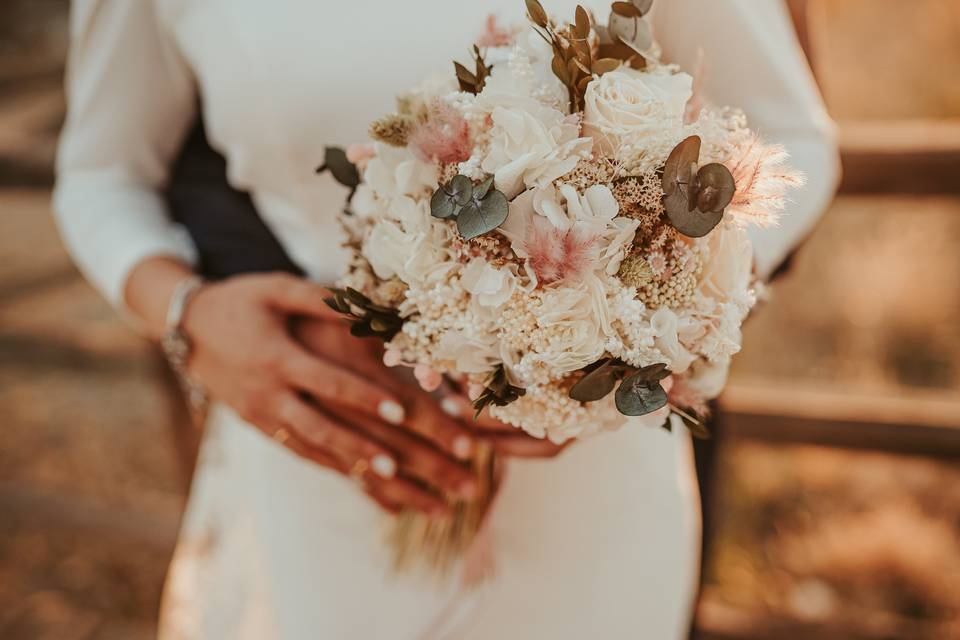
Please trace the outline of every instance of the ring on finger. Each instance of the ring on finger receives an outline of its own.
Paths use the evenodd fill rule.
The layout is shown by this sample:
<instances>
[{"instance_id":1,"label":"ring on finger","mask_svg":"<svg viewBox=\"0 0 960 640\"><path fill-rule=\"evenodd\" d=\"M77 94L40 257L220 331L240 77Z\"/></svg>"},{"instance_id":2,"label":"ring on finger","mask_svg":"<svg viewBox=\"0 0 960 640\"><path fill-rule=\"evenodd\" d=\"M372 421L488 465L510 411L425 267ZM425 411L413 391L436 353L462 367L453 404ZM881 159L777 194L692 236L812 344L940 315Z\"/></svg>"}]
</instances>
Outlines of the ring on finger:
<instances>
[{"instance_id":1,"label":"ring on finger","mask_svg":"<svg viewBox=\"0 0 960 640\"><path fill-rule=\"evenodd\" d=\"M281 428L273 432L272 439L281 444L286 443L290 439L291 435L289 431L285 428Z\"/></svg>"},{"instance_id":2,"label":"ring on finger","mask_svg":"<svg viewBox=\"0 0 960 640\"><path fill-rule=\"evenodd\" d=\"M353 481L362 486L366 484L365 476L370 467L369 462L364 458L359 458L354 463L350 469L348 475Z\"/></svg>"}]
</instances>

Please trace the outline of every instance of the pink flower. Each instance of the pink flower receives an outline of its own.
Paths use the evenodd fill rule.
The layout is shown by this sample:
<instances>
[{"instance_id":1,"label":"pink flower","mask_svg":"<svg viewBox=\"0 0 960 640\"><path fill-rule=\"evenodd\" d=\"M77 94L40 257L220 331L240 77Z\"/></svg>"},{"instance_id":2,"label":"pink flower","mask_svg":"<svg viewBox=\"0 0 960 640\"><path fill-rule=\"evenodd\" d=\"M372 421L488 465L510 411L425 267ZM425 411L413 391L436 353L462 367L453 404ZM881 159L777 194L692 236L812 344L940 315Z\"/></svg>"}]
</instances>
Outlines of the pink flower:
<instances>
[{"instance_id":1,"label":"pink flower","mask_svg":"<svg viewBox=\"0 0 960 640\"><path fill-rule=\"evenodd\" d=\"M547 225L531 223L526 234L524 248L528 255L528 265L536 275L539 283L543 285L579 277L592 265L592 250L596 240L573 230L562 230Z\"/></svg>"},{"instance_id":2,"label":"pink flower","mask_svg":"<svg viewBox=\"0 0 960 640\"><path fill-rule=\"evenodd\" d=\"M423 390L430 392L434 391L439 388L442 382L442 375L428 365L420 363L416 365L414 369L414 375Z\"/></svg>"},{"instance_id":3,"label":"pink flower","mask_svg":"<svg viewBox=\"0 0 960 640\"><path fill-rule=\"evenodd\" d=\"M476 45L480 47L494 47L509 46L514 43L514 35L512 31L498 25L496 16L493 14L489 14L485 24L485 30L476 41Z\"/></svg>"},{"instance_id":4,"label":"pink flower","mask_svg":"<svg viewBox=\"0 0 960 640\"><path fill-rule=\"evenodd\" d=\"M346 150L346 156L348 161L355 165L361 170L365 169L367 165L376 155L375 149L372 144L361 143L356 143L348 146Z\"/></svg>"},{"instance_id":5,"label":"pink flower","mask_svg":"<svg viewBox=\"0 0 960 640\"><path fill-rule=\"evenodd\" d=\"M744 224L751 223L766 227L774 223L786 204L786 194L789 189L803 186L806 178L800 173L784 166L789 156L784 147L780 145L764 145L758 136L753 136L730 158L724 162L733 175L736 186L735 196L727 209L727 214Z\"/></svg>"},{"instance_id":6,"label":"pink flower","mask_svg":"<svg viewBox=\"0 0 960 640\"><path fill-rule=\"evenodd\" d=\"M438 161L445 164L462 162L470 158L472 151L472 143L469 125L456 108L438 100L432 103L428 111L428 119L413 131L409 138L409 145L420 160L427 161Z\"/></svg>"}]
</instances>

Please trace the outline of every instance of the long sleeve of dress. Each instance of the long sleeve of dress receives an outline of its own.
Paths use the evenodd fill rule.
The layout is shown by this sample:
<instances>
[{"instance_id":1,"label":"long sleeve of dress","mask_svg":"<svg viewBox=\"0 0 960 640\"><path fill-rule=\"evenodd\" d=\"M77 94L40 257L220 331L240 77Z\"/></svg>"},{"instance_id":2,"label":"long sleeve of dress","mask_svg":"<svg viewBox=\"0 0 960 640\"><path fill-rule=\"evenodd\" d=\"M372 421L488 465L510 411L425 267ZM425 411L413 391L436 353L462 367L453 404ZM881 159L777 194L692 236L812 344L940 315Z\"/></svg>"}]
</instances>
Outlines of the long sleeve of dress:
<instances>
[{"instance_id":1,"label":"long sleeve of dress","mask_svg":"<svg viewBox=\"0 0 960 640\"><path fill-rule=\"evenodd\" d=\"M151 256L171 256L193 263L195 250L188 236L170 221L160 190L166 180L169 166L195 114L195 91L192 76L157 20L154 0L74 0L71 15L71 39L67 83L68 113L58 152L54 210L66 246L85 275L115 305L122 306L124 285L132 267Z\"/></svg>"},{"instance_id":2,"label":"long sleeve of dress","mask_svg":"<svg viewBox=\"0 0 960 640\"><path fill-rule=\"evenodd\" d=\"M780 0L663 0L656 3L653 18L654 31L663 35L664 58L689 70L701 69L701 90L708 102L744 108L751 126L768 141L783 144L791 155L791 166L806 174L807 186L791 194L792 201L776 226L749 230L756 247L757 268L761 275L768 276L809 232L834 195L839 176L839 164L834 127L827 114L809 68L804 58L784 3Z\"/></svg>"}]
</instances>

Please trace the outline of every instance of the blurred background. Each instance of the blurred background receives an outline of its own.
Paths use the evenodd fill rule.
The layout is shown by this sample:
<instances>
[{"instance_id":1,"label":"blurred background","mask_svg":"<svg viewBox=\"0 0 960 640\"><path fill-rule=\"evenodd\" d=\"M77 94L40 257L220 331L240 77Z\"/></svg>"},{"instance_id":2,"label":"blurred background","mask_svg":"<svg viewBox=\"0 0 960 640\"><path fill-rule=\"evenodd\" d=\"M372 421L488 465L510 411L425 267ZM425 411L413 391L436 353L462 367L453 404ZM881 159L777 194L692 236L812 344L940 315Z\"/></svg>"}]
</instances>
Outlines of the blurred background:
<instances>
[{"instance_id":1,"label":"blurred background","mask_svg":"<svg viewBox=\"0 0 960 640\"><path fill-rule=\"evenodd\" d=\"M721 481L709 499L717 520L697 622L699 639L827 640L960 638L960 163L960 0L808 0L789 3L818 80L840 129L845 175L841 193L766 303L750 321L729 389L722 401ZM80 278L61 247L48 209L54 147L64 110L61 88L66 30L66 0L0 0L0 639L152 639L160 592L187 488L194 438L164 366L153 348L132 334Z\"/></svg>"}]
</instances>

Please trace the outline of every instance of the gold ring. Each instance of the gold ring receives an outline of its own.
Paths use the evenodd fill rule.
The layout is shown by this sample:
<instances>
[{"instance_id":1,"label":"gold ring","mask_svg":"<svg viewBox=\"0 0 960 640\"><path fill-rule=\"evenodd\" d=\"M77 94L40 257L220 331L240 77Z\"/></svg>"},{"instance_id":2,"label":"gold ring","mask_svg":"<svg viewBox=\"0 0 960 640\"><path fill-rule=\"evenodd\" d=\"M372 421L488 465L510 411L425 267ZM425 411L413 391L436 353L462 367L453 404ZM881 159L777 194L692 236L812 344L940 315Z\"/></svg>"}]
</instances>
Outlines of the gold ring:
<instances>
[{"instance_id":1,"label":"gold ring","mask_svg":"<svg viewBox=\"0 0 960 640\"><path fill-rule=\"evenodd\" d=\"M361 485L365 484L365 475L370 466L368 460L359 457L349 470L349 477Z\"/></svg>"},{"instance_id":2,"label":"gold ring","mask_svg":"<svg viewBox=\"0 0 960 640\"><path fill-rule=\"evenodd\" d=\"M285 428L281 428L276 431L272 434L272 439L281 444L284 444L290 437L290 432Z\"/></svg>"}]
</instances>

